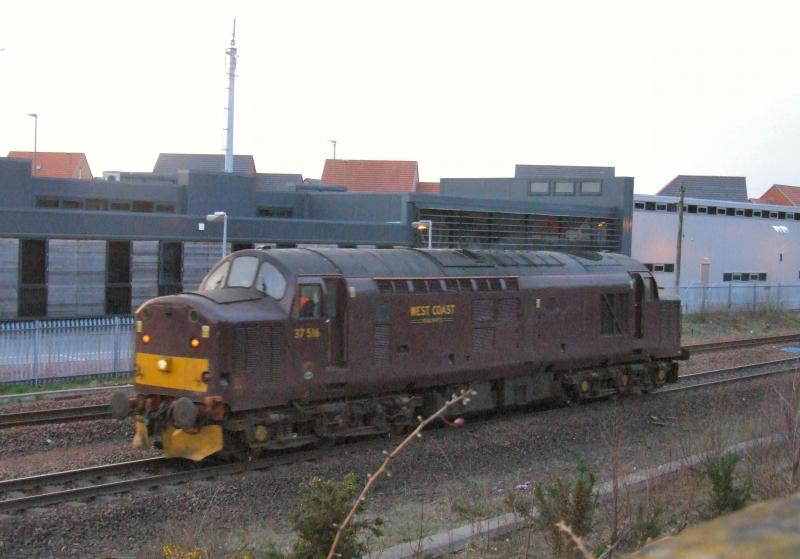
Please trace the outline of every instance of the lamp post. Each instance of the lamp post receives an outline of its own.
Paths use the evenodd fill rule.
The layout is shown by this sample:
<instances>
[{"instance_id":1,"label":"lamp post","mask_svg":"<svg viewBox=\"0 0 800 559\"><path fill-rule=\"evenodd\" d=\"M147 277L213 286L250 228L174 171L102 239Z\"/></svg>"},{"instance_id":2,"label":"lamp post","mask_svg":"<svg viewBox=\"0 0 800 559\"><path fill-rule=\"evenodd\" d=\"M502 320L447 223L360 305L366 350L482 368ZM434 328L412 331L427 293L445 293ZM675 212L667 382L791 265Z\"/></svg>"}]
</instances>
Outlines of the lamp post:
<instances>
[{"instance_id":1,"label":"lamp post","mask_svg":"<svg viewBox=\"0 0 800 559\"><path fill-rule=\"evenodd\" d=\"M411 224L417 231L422 232L427 231L427 248L430 249L432 248L432 238L433 224L432 220L418 220L420 221L415 221Z\"/></svg>"},{"instance_id":2,"label":"lamp post","mask_svg":"<svg viewBox=\"0 0 800 559\"><path fill-rule=\"evenodd\" d=\"M226 257L227 247L227 213L222 211L218 211L211 214L206 215L206 222L215 222L221 219L223 222L222 253L222 258Z\"/></svg>"},{"instance_id":3,"label":"lamp post","mask_svg":"<svg viewBox=\"0 0 800 559\"><path fill-rule=\"evenodd\" d=\"M333 147L333 160L336 160L336 150L337 140L329 140Z\"/></svg>"},{"instance_id":4,"label":"lamp post","mask_svg":"<svg viewBox=\"0 0 800 559\"><path fill-rule=\"evenodd\" d=\"M33 175L36 176L37 166L37 154L38 132L38 113L28 113L27 116L34 118L34 144L33 167Z\"/></svg>"}]
</instances>

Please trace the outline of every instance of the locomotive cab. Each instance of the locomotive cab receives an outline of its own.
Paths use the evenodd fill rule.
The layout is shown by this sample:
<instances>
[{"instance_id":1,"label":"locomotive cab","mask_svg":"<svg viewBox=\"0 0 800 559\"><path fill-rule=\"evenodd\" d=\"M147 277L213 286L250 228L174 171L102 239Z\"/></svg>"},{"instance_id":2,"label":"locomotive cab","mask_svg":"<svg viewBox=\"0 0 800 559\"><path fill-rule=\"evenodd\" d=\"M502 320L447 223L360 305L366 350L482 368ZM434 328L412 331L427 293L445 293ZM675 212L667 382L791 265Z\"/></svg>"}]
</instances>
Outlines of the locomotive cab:
<instances>
[{"instance_id":1,"label":"locomotive cab","mask_svg":"<svg viewBox=\"0 0 800 559\"><path fill-rule=\"evenodd\" d=\"M248 391L260 397L258 382L247 373L254 367L262 369L278 364L253 361L250 332L241 330L241 323L256 323L272 330L283 328L291 302L286 276L272 263L256 254L237 253L220 262L204 279L197 292L160 297L147 302L136 311L135 371L134 398L119 397L111 403L114 417L122 418L132 415L136 418L136 446L147 446L153 441L163 446L166 456L200 460L223 449L222 423L227 415L248 400ZM267 371L274 376L282 375L282 371Z\"/></svg>"}]
</instances>

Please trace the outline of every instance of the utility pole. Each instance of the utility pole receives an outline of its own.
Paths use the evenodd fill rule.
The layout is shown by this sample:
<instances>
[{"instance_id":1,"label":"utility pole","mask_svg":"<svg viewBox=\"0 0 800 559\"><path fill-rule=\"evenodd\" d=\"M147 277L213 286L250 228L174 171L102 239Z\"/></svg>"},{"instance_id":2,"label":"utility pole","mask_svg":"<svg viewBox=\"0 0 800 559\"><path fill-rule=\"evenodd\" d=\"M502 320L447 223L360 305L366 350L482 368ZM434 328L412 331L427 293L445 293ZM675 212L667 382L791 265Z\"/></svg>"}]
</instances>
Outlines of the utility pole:
<instances>
[{"instance_id":1,"label":"utility pole","mask_svg":"<svg viewBox=\"0 0 800 559\"><path fill-rule=\"evenodd\" d=\"M38 113L28 113L27 116L34 118L34 141L33 164L33 170L32 175L35 176L37 169L38 131Z\"/></svg>"},{"instance_id":2,"label":"utility pole","mask_svg":"<svg viewBox=\"0 0 800 559\"><path fill-rule=\"evenodd\" d=\"M681 271L682 247L683 233L684 211L685 184L681 182L680 195L680 199L678 205L678 229L677 246L675 282L676 293L679 292Z\"/></svg>"},{"instance_id":3,"label":"utility pole","mask_svg":"<svg viewBox=\"0 0 800 559\"><path fill-rule=\"evenodd\" d=\"M234 169L233 144L234 134L234 96L237 56L237 50L235 43L236 20L234 18L233 27L233 32L229 49L225 49L229 59L228 65L229 71L227 119L226 138L226 147L224 163L224 169L226 173L232 173Z\"/></svg>"}]
</instances>

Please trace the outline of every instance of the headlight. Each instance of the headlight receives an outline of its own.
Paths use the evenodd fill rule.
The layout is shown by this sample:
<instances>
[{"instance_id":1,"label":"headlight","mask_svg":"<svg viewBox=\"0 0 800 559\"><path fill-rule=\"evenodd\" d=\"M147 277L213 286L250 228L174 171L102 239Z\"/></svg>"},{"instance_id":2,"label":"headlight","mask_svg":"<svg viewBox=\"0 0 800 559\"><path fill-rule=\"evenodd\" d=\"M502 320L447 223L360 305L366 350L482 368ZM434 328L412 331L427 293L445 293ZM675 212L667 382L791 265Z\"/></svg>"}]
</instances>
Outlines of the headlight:
<instances>
[{"instance_id":1,"label":"headlight","mask_svg":"<svg viewBox=\"0 0 800 559\"><path fill-rule=\"evenodd\" d=\"M194 337L190 339L190 344L192 348L198 348L200 345L200 339L195 337Z\"/></svg>"},{"instance_id":2,"label":"headlight","mask_svg":"<svg viewBox=\"0 0 800 559\"><path fill-rule=\"evenodd\" d=\"M170 365L169 359L165 358L161 358L157 363L158 369L163 372L165 372L169 371Z\"/></svg>"},{"instance_id":3,"label":"headlight","mask_svg":"<svg viewBox=\"0 0 800 559\"><path fill-rule=\"evenodd\" d=\"M151 340L151 339L150 335L146 334L144 334L141 339L144 344L149 344Z\"/></svg>"}]
</instances>

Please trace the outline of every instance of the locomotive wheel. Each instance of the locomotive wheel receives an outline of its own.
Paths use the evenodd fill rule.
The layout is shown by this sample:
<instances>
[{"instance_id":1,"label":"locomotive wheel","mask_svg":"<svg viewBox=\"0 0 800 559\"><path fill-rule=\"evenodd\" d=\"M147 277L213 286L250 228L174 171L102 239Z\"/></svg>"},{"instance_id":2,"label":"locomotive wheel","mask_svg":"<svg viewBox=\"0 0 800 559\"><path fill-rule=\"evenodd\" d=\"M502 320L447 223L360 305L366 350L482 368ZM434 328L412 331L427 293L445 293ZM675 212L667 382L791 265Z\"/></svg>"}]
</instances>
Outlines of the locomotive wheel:
<instances>
[{"instance_id":1,"label":"locomotive wheel","mask_svg":"<svg viewBox=\"0 0 800 559\"><path fill-rule=\"evenodd\" d=\"M561 384L561 400L564 405L568 407L574 407L579 403L580 399L576 385L565 385Z\"/></svg>"}]
</instances>

